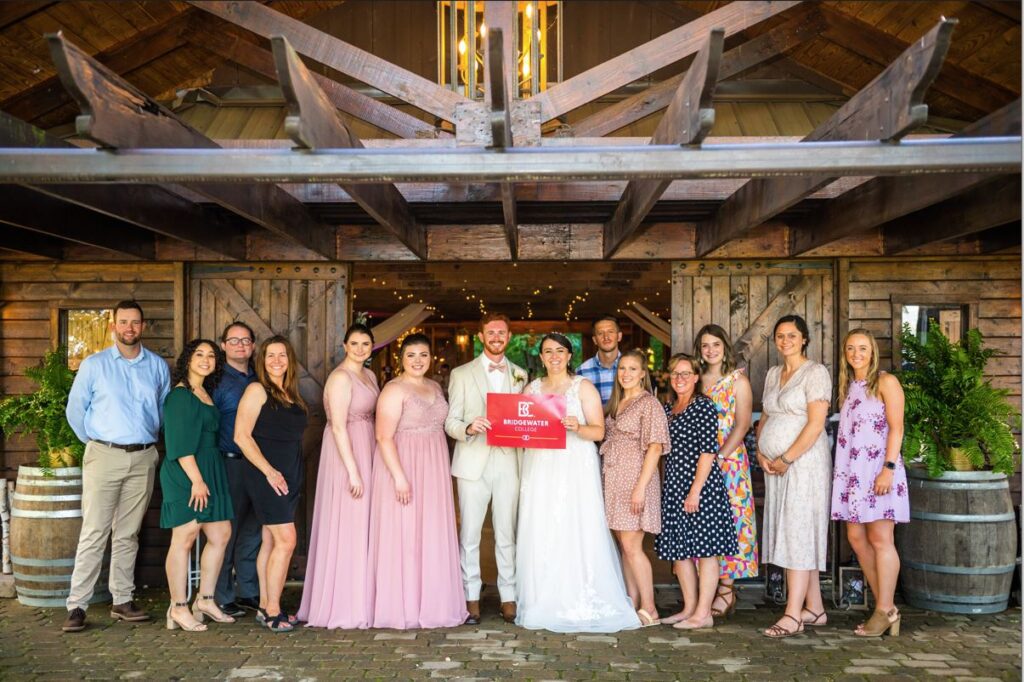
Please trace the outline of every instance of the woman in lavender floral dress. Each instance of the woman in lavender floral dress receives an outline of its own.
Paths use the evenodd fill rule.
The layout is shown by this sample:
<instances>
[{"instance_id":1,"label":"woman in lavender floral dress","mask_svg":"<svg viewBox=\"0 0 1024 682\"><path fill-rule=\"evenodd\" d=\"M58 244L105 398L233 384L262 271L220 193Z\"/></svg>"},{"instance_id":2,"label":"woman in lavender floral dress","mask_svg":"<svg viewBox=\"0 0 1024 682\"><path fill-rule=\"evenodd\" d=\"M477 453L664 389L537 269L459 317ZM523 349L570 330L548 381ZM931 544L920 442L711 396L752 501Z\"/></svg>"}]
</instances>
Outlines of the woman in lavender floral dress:
<instances>
[{"instance_id":1,"label":"woman in lavender floral dress","mask_svg":"<svg viewBox=\"0 0 1024 682\"><path fill-rule=\"evenodd\" d=\"M899 381L893 375L879 371L878 346L872 334L864 329L854 329L847 334L843 344L844 359L839 370L839 399L842 407L837 442L831 510L831 519L847 521L847 534L876 601L875 614L854 632L861 636L880 636L888 630L898 636L900 616L893 603L900 562L894 543L894 525L909 522L909 500L906 474L900 451L903 434L904 397Z\"/></svg>"}]
</instances>

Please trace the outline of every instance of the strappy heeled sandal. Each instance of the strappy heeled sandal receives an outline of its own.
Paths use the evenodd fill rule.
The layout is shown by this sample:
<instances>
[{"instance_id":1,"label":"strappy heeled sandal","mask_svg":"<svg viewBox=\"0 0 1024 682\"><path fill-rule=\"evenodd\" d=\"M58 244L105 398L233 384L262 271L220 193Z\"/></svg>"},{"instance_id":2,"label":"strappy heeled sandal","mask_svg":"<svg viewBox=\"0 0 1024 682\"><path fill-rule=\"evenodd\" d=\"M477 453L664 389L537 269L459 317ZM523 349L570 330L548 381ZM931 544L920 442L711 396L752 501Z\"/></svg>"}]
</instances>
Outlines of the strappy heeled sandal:
<instances>
[{"instance_id":1,"label":"strappy heeled sandal","mask_svg":"<svg viewBox=\"0 0 1024 682\"><path fill-rule=\"evenodd\" d=\"M862 637L881 637L888 631L890 635L895 637L899 635L901 619L901 614L895 607L887 613L876 609L871 617L867 622L863 624L859 630L855 630L854 635Z\"/></svg>"},{"instance_id":2,"label":"strappy heeled sandal","mask_svg":"<svg viewBox=\"0 0 1024 682\"><path fill-rule=\"evenodd\" d=\"M726 585L718 584L716 591L716 598L720 598L727 603L724 609L711 608L711 613L712 617L728 617L735 613L737 597L734 585Z\"/></svg>"},{"instance_id":3,"label":"strappy heeled sandal","mask_svg":"<svg viewBox=\"0 0 1024 682\"><path fill-rule=\"evenodd\" d=\"M204 622L204 616L208 616L214 621L220 623L232 623L236 622L235 618L222 613L218 614L205 609L199 604L203 601L214 601L214 595L200 595L194 602L191 609L193 615L200 623Z\"/></svg>"},{"instance_id":4,"label":"strappy heeled sandal","mask_svg":"<svg viewBox=\"0 0 1024 682\"><path fill-rule=\"evenodd\" d=\"M659 625L663 622L659 619L653 616L647 611L643 609L636 610L636 612L641 622L641 627L647 627Z\"/></svg>"},{"instance_id":5,"label":"strappy heeled sandal","mask_svg":"<svg viewBox=\"0 0 1024 682\"><path fill-rule=\"evenodd\" d=\"M803 620L804 626L817 627L827 625L827 614L824 610L818 614L809 609L804 608L802 611L801 617L803 617L803 612L812 616L812 620ZM826 619L823 622L822 619Z\"/></svg>"},{"instance_id":6,"label":"strappy heeled sandal","mask_svg":"<svg viewBox=\"0 0 1024 682\"><path fill-rule=\"evenodd\" d=\"M187 632L199 632L207 630L207 626L201 622L197 622L193 624L187 624L177 620L172 614L172 609L176 607L188 607L188 602L173 602L166 612L166 629L170 630L174 630L179 628Z\"/></svg>"},{"instance_id":7,"label":"strappy heeled sandal","mask_svg":"<svg viewBox=\"0 0 1024 682\"><path fill-rule=\"evenodd\" d=\"M763 631L764 636L771 638L785 638L795 636L804 633L804 624L799 620L785 613L776 624ZM792 631L785 628L780 624L784 619L788 619L797 624L798 628Z\"/></svg>"},{"instance_id":8,"label":"strappy heeled sandal","mask_svg":"<svg viewBox=\"0 0 1024 682\"><path fill-rule=\"evenodd\" d=\"M266 626L267 622L271 618L268 614L265 609L257 606L256 621L262 625ZM299 621L296 615L287 615L289 624L294 625Z\"/></svg>"},{"instance_id":9,"label":"strappy heeled sandal","mask_svg":"<svg viewBox=\"0 0 1024 682\"><path fill-rule=\"evenodd\" d=\"M289 632L295 629L293 624L289 622L290 616L282 610L276 616L270 617L266 620L265 625L269 630L276 633Z\"/></svg>"}]
</instances>

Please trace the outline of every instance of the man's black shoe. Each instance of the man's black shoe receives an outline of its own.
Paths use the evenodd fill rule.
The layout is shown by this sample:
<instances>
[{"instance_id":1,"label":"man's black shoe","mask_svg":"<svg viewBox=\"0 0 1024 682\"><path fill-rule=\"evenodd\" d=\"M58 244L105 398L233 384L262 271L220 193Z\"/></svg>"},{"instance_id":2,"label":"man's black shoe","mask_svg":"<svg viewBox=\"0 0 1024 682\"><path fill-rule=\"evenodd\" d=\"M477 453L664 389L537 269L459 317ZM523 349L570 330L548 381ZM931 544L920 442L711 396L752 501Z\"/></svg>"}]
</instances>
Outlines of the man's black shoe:
<instances>
[{"instance_id":1,"label":"man's black shoe","mask_svg":"<svg viewBox=\"0 0 1024 682\"><path fill-rule=\"evenodd\" d=\"M84 610L80 608L76 608L68 612L67 620L62 624L62 630L65 632L77 632L83 630L85 626L86 615Z\"/></svg>"},{"instance_id":2,"label":"man's black shoe","mask_svg":"<svg viewBox=\"0 0 1024 682\"><path fill-rule=\"evenodd\" d=\"M246 615L246 610L244 609L235 602L230 602L230 603L218 605L222 612L226 615L233 617L240 617Z\"/></svg>"},{"instance_id":3,"label":"man's black shoe","mask_svg":"<svg viewBox=\"0 0 1024 682\"><path fill-rule=\"evenodd\" d=\"M259 599L242 597L236 599L235 604L241 608L253 611L259 611Z\"/></svg>"}]
</instances>

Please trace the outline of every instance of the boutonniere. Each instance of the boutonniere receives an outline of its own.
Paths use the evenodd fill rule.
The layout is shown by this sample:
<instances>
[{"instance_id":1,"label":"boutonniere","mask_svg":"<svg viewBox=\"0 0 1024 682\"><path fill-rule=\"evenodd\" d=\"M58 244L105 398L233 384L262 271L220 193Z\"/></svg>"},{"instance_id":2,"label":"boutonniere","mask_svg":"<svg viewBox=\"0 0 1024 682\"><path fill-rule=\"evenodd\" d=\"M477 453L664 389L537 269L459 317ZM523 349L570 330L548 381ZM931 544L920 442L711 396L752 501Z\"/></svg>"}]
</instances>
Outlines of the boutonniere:
<instances>
[{"instance_id":1,"label":"boutonniere","mask_svg":"<svg viewBox=\"0 0 1024 682\"><path fill-rule=\"evenodd\" d=\"M522 370L518 369L513 369L512 374L513 385L525 384L527 380L527 375Z\"/></svg>"}]
</instances>

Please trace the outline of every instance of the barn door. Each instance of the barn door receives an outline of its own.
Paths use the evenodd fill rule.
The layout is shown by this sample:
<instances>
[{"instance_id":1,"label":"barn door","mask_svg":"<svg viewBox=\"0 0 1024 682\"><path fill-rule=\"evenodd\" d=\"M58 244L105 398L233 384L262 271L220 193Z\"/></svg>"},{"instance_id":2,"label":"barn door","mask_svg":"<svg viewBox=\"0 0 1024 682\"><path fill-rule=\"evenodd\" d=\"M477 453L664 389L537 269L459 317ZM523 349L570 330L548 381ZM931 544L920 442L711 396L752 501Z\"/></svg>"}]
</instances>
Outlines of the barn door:
<instances>
[{"instance_id":1,"label":"barn door","mask_svg":"<svg viewBox=\"0 0 1024 682\"><path fill-rule=\"evenodd\" d=\"M287 337L294 347L300 366L300 390L310 409L310 426L307 430L304 445L306 475L302 499L297 516L299 539L295 562L300 576L304 570L309 524L311 518L324 419L322 391L327 376L340 360L341 341L348 324L349 308L349 266L343 263L323 262L305 264L289 263L195 263L190 270L190 304L189 327L192 336L217 340L226 325L239 319L254 329L259 341L277 333Z\"/></svg>"},{"instance_id":2,"label":"barn door","mask_svg":"<svg viewBox=\"0 0 1024 682\"><path fill-rule=\"evenodd\" d=\"M807 321L811 336L808 357L826 365L833 377L835 333L832 262L792 261L685 261L672 264L672 347L674 352L692 352L695 333L705 324L716 323L728 331L741 365L745 365L752 385L755 409L759 411L767 369L781 361L771 338L772 329L778 317L793 313L801 315Z\"/></svg>"}]
</instances>

